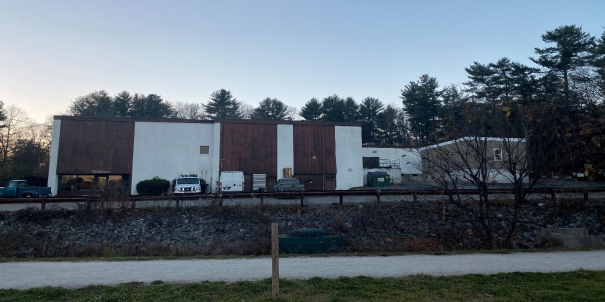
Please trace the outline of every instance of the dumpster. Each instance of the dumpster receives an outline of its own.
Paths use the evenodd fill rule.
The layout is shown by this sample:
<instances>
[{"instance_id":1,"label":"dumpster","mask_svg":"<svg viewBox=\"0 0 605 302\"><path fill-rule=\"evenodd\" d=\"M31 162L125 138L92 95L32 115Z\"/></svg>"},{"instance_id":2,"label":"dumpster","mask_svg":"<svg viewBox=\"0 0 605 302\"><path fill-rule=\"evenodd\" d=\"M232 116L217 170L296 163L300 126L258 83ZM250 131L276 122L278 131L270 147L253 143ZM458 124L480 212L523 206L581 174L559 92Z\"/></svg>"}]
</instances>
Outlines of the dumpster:
<instances>
[{"instance_id":1,"label":"dumpster","mask_svg":"<svg viewBox=\"0 0 605 302\"><path fill-rule=\"evenodd\" d=\"M295 253L299 254L320 253L326 253L338 250L344 246L344 236L329 236L324 230L312 228L304 228L290 232L290 236L285 236L279 237L279 247L280 253Z\"/></svg>"},{"instance_id":2,"label":"dumpster","mask_svg":"<svg viewBox=\"0 0 605 302\"><path fill-rule=\"evenodd\" d=\"M381 171L378 171L374 172L368 172L367 175L367 182L368 186L378 187L385 186L389 186L390 184L390 176L387 172Z\"/></svg>"}]
</instances>

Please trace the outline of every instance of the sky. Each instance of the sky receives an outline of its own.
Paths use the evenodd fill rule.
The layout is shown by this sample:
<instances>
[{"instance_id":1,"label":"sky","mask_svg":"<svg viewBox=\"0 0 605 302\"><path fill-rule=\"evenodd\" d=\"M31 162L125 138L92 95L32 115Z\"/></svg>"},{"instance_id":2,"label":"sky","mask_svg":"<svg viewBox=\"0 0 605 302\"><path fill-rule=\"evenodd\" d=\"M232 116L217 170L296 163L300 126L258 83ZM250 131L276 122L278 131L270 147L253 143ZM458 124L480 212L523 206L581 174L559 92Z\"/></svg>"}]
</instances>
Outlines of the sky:
<instances>
[{"instance_id":1,"label":"sky","mask_svg":"<svg viewBox=\"0 0 605 302\"><path fill-rule=\"evenodd\" d=\"M541 35L560 26L576 24L592 35L600 37L605 29L605 0L448 1L357 1L353 0L261 1L250 0L192 1L115 0L91 1L0 0L0 98L6 105L17 105L38 123L50 116L64 113L76 98L98 90L105 90L112 96L124 90L134 93L157 94L170 102L207 103L212 91L227 89L240 101L255 106L266 97L276 98L299 109L313 96L320 99L335 94L344 97L353 97L358 103L368 96L377 98L384 103L401 107L401 89L424 74L436 77L442 87L451 84L459 85L468 80L464 69L475 62L492 63L503 57L530 65L535 47L545 47Z\"/></svg>"}]
</instances>

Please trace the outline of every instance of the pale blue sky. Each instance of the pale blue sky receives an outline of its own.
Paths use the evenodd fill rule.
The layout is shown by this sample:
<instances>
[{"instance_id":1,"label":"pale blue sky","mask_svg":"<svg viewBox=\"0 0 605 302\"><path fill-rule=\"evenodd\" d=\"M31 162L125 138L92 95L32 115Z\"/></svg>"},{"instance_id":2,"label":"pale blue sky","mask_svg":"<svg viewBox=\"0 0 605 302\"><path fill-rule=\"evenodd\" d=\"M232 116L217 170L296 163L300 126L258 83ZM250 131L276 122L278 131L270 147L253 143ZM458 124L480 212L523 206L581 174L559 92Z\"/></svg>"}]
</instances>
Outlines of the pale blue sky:
<instances>
[{"instance_id":1,"label":"pale blue sky","mask_svg":"<svg viewBox=\"0 0 605 302\"><path fill-rule=\"evenodd\" d=\"M205 103L212 92L222 88L229 89L239 99L255 107L266 96L277 98L289 105L299 108L312 97L322 98L335 93L343 97L353 96L358 102L368 96L379 98L383 103L401 106L400 91L409 82L426 73L437 78L442 86L466 81L465 69L475 61L488 64L504 57L527 64L535 47L544 47L540 35L559 26L577 24L594 36L600 36L605 25L605 0L571 1L346 1L73 1L50 1L0 0L0 100L21 107L34 119L41 121L48 115L64 112L77 96L103 89L114 95L123 90L147 94L155 93L172 102Z\"/></svg>"}]
</instances>

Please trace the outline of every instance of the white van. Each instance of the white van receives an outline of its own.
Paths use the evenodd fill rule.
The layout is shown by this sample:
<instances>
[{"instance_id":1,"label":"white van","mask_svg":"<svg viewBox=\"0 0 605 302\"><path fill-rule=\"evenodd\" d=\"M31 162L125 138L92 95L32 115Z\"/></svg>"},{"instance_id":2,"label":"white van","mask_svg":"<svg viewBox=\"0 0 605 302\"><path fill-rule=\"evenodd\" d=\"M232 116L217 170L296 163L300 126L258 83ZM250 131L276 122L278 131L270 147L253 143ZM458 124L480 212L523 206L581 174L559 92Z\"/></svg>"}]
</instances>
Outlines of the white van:
<instances>
[{"instance_id":1,"label":"white van","mask_svg":"<svg viewBox=\"0 0 605 302\"><path fill-rule=\"evenodd\" d=\"M230 193L235 192L244 192L245 182L244 175L242 171L224 171L220 173L219 188L219 192L228 192Z\"/></svg>"}]
</instances>

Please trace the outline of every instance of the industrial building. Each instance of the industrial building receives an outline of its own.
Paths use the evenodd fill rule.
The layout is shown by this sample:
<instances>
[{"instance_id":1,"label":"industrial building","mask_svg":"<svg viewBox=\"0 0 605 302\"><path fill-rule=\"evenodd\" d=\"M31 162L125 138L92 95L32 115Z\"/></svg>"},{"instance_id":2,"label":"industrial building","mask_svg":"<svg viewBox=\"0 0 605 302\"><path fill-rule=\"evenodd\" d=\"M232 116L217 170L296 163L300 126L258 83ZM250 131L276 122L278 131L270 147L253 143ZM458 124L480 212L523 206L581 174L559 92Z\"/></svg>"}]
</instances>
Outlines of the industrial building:
<instances>
[{"instance_id":1,"label":"industrial building","mask_svg":"<svg viewBox=\"0 0 605 302\"><path fill-rule=\"evenodd\" d=\"M363 186L363 177L361 127L359 123L309 122L303 121L269 121L218 119L214 120L194 120L143 118L102 118L63 116L54 116L48 183L54 194L64 195L83 194L87 191L102 187L109 181L120 183L132 194L137 194L135 186L138 182L157 176L171 181L182 174L196 174L206 180L210 190L216 190L221 171L243 171L246 181L245 191L250 191L254 174L264 174L268 188L278 179L291 175L304 184L306 190L338 190Z\"/></svg>"}]
</instances>

